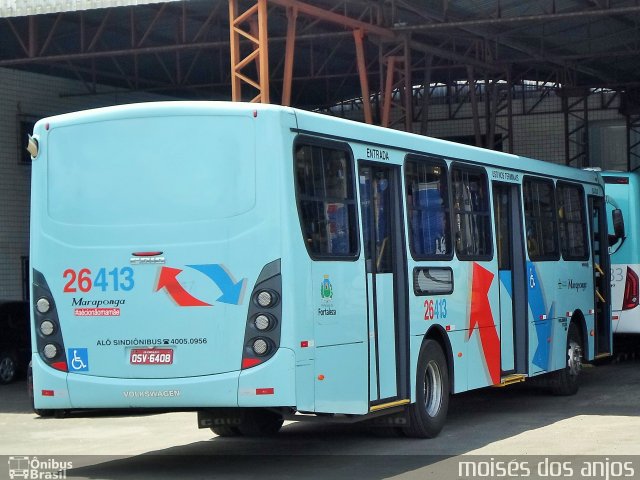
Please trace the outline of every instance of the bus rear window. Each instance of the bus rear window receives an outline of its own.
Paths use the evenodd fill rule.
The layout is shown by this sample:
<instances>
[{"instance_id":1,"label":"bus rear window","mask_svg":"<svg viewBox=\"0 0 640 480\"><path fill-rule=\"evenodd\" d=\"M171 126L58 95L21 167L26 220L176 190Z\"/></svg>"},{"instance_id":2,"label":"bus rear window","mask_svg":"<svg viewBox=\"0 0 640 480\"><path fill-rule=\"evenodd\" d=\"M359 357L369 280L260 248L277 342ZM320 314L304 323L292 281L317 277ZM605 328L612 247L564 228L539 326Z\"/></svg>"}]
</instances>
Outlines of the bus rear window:
<instances>
[{"instance_id":1,"label":"bus rear window","mask_svg":"<svg viewBox=\"0 0 640 480\"><path fill-rule=\"evenodd\" d=\"M296 193L302 231L309 254L315 259L343 257L352 258L358 254L358 240L354 180L351 156L347 150L299 143L295 150Z\"/></svg>"},{"instance_id":2,"label":"bus rear window","mask_svg":"<svg viewBox=\"0 0 640 480\"><path fill-rule=\"evenodd\" d=\"M134 225L179 223L212 220L236 216L252 209L255 204L255 159L252 121L248 118L233 116L172 116L136 118L82 124L53 128L49 135L48 170L48 212L51 219L68 224L89 225Z\"/></svg>"}]
</instances>

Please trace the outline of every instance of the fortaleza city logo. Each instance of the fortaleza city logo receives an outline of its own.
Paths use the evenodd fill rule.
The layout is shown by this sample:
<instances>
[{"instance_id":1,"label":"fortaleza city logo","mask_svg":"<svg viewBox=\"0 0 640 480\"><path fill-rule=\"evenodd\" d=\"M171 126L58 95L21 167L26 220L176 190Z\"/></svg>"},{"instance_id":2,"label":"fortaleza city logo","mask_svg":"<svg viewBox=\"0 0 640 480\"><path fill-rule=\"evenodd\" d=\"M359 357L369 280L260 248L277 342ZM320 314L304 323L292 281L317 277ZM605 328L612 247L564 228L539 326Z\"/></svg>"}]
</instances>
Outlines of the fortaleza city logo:
<instances>
[{"instance_id":1,"label":"fortaleza city logo","mask_svg":"<svg viewBox=\"0 0 640 480\"><path fill-rule=\"evenodd\" d=\"M333 297L333 287L329 279L329 275L324 275L324 279L321 284L321 296L324 301L330 301Z\"/></svg>"},{"instance_id":2,"label":"fortaleza city logo","mask_svg":"<svg viewBox=\"0 0 640 480\"><path fill-rule=\"evenodd\" d=\"M324 275L324 279L321 283L321 292L322 306L318 310L318 315L323 316L336 316L336 311L333 307L332 298L333 300L333 287L329 279L329 275Z\"/></svg>"},{"instance_id":3,"label":"fortaleza city logo","mask_svg":"<svg viewBox=\"0 0 640 480\"><path fill-rule=\"evenodd\" d=\"M38 480L54 480L67 478L67 471L73 468L72 462L68 461L61 461L51 458L43 458L24 456L9 456L8 463L9 478L12 479L18 478Z\"/></svg>"}]
</instances>

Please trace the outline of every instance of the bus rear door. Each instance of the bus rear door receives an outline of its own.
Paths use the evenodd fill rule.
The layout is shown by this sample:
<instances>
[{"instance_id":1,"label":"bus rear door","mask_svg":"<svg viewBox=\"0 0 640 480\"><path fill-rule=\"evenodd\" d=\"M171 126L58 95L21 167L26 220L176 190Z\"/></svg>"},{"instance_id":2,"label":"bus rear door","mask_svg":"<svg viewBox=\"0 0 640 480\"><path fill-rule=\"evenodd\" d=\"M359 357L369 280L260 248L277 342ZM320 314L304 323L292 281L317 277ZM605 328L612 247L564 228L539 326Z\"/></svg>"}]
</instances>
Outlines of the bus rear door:
<instances>
[{"instance_id":1,"label":"bus rear door","mask_svg":"<svg viewBox=\"0 0 640 480\"><path fill-rule=\"evenodd\" d=\"M526 350L527 340L527 303L525 261L523 238L522 213L520 186L515 184L493 182L493 197L496 228L496 239L500 285L500 314L501 366L502 374L527 374Z\"/></svg>"},{"instance_id":2,"label":"bus rear door","mask_svg":"<svg viewBox=\"0 0 640 480\"><path fill-rule=\"evenodd\" d=\"M609 275L610 269L608 251L608 232L606 220L606 209L603 197L589 196L589 210L591 214L591 236L594 273L594 322L595 336L594 353L595 357L611 355L612 350L611 323L611 296Z\"/></svg>"},{"instance_id":3,"label":"bus rear door","mask_svg":"<svg viewBox=\"0 0 640 480\"><path fill-rule=\"evenodd\" d=\"M360 162L359 178L367 283L369 338L369 369L371 410L375 410L395 401L408 398L408 365L407 280L401 203L400 167L366 162Z\"/></svg>"}]
</instances>

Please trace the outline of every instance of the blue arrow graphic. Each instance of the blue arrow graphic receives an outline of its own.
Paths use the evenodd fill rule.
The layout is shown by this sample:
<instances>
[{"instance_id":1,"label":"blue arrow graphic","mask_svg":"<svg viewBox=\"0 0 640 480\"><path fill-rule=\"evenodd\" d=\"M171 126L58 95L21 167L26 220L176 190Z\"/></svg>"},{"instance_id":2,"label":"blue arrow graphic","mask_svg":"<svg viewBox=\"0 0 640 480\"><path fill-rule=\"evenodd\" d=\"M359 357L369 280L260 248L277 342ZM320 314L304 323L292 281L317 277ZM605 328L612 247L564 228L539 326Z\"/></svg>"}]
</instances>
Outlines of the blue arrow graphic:
<instances>
[{"instance_id":1,"label":"blue arrow graphic","mask_svg":"<svg viewBox=\"0 0 640 480\"><path fill-rule=\"evenodd\" d=\"M527 282L529 287L528 292L528 301L535 325L537 340L537 345L533 356L532 363L544 370L550 369L550 349L549 340L552 332L551 328L554 315L554 303L552 303L548 311L547 310L542 288L535 265L531 262L527 262L527 267L528 275ZM546 315L546 321L541 321L542 315Z\"/></svg>"},{"instance_id":2,"label":"blue arrow graphic","mask_svg":"<svg viewBox=\"0 0 640 480\"><path fill-rule=\"evenodd\" d=\"M232 275L223 265L217 264L208 264L206 265L188 265L188 267L198 270L213 280L222 292L222 295L216 300L219 302L238 305L242 303L246 282L246 278L236 282Z\"/></svg>"}]
</instances>

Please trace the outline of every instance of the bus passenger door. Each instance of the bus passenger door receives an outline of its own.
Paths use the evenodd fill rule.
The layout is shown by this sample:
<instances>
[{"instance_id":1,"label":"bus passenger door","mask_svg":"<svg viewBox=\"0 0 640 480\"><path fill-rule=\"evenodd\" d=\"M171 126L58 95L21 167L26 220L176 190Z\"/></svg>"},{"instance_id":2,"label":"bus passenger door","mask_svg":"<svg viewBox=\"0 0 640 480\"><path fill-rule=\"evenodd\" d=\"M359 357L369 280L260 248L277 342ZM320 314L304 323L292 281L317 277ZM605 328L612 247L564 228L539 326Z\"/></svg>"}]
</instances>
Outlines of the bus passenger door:
<instances>
[{"instance_id":1,"label":"bus passenger door","mask_svg":"<svg viewBox=\"0 0 640 480\"><path fill-rule=\"evenodd\" d=\"M367 283L369 342L369 386L371 410L375 410L393 401L408 398L408 361L407 280L401 202L400 167L362 162L359 169L360 200Z\"/></svg>"},{"instance_id":2,"label":"bus passenger door","mask_svg":"<svg viewBox=\"0 0 640 480\"><path fill-rule=\"evenodd\" d=\"M525 257L523 239L522 211L520 185L493 182L493 202L496 226L495 225L499 277L501 366L502 374L527 374L527 366L526 347L527 343L527 290L525 268Z\"/></svg>"},{"instance_id":3,"label":"bus passenger door","mask_svg":"<svg viewBox=\"0 0 640 480\"><path fill-rule=\"evenodd\" d=\"M609 258L607 254L608 244L608 232L606 218L606 208L602 197L589 196L589 207L591 222L591 235L594 275L594 326L595 334L594 353L595 357L611 355L612 351L611 320L611 298L609 272L610 272Z\"/></svg>"}]
</instances>

